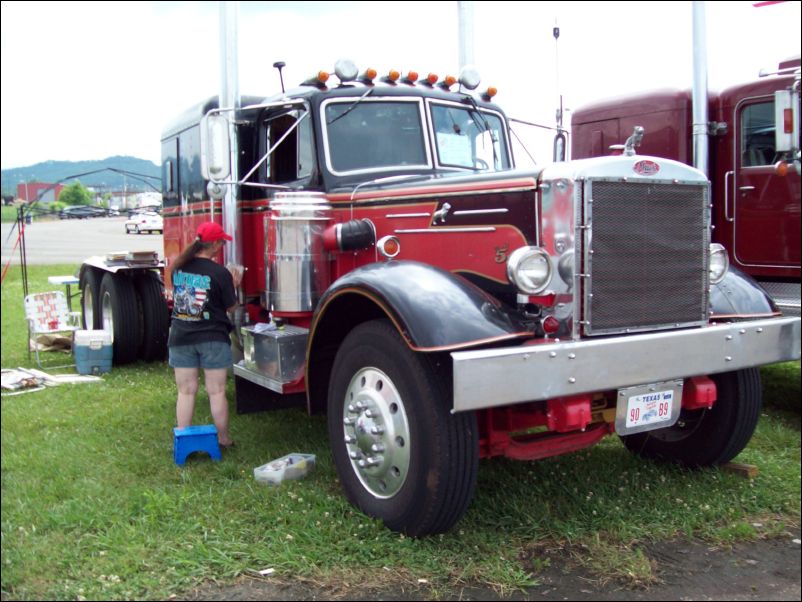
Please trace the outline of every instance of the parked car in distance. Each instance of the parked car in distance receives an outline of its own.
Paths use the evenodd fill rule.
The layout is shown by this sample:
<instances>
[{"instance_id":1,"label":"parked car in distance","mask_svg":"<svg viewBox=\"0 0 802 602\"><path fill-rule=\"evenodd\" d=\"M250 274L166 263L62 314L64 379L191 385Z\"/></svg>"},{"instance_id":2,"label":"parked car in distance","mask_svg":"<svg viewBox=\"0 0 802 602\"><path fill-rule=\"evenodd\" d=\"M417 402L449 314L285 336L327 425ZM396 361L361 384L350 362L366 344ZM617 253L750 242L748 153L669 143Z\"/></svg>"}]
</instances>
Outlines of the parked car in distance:
<instances>
[{"instance_id":1,"label":"parked car in distance","mask_svg":"<svg viewBox=\"0 0 802 602\"><path fill-rule=\"evenodd\" d=\"M136 215L125 222L126 233L131 233L138 234L146 231L151 232L157 231L163 233L163 220L162 216L154 212L144 212Z\"/></svg>"},{"instance_id":2,"label":"parked car in distance","mask_svg":"<svg viewBox=\"0 0 802 602\"><path fill-rule=\"evenodd\" d=\"M161 207L157 206L147 206L130 209L128 209L128 217L132 218L137 215L143 213L154 213L161 214Z\"/></svg>"},{"instance_id":3,"label":"parked car in distance","mask_svg":"<svg viewBox=\"0 0 802 602\"><path fill-rule=\"evenodd\" d=\"M107 209L102 207L87 205L77 205L66 207L59 212L60 219L85 219L95 217L102 217L108 215Z\"/></svg>"}]
</instances>

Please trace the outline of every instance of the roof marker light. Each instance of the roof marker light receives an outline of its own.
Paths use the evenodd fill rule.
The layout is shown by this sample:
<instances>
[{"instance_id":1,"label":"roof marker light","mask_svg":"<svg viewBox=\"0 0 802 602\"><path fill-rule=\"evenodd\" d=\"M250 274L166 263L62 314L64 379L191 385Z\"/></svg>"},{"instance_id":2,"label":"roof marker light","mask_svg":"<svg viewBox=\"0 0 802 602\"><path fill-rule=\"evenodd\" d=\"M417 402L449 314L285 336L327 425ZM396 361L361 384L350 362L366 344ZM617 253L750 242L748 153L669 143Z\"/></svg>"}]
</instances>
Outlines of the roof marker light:
<instances>
[{"instance_id":1,"label":"roof marker light","mask_svg":"<svg viewBox=\"0 0 802 602\"><path fill-rule=\"evenodd\" d=\"M342 83L343 82L354 81L357 77L359 72L354 62L349 59L339 59L335 65L335 73Z\"/></svg>"},{"instance_id":2,"label":"roof marker light","mask_svg":"<svg viewBox=\"0 0 802 602\"><path fill-rule=\"evenodd\" d=\"M441 88L445 90L449 90L451 86L457 83L457 78L452 75L446 75L437 85Z\"/></svg>"},{"instance_id":3,"label":"roof marker light","mask_svg":"<svg viewBox=\"0 0 802 602\"><path fill-rule=\"evenodd\" d=\"M417 71L411 70L410 70L402 81L405 83L409 84L414 85L418 79L419 75Z\"/></svg>"},{"instance_id":4,"label":"roof marker light","mask_svg":"<svg viewBox=\"0 0 802 602\"><path fill-rule=\"evenodd\" d=\"M329 78L329 73L325 71L318 71L317 73L308 79L303 82L302 81L302 85L308 85L320 87L325 87L326 82Z\"/></svg>"},{"instance_id":5,"label":"roof marker light","mask_svg":"<svg viewBox=\"0 0 802 602\"><path fill-rule=\"evenodd\" d=\"M487 102L491 100L497 93L497 88L490 85L482 95L482 99Z\"/></svg>"},{"instance_id":6,"label":"roof marker light","mask_svg":"<svg viewBox=\"0 0 802 602\"><path fill-rule=\"evenodd\" d=\"M401 74L398 70L391 69L386 76L384 76L381 80L387 83L397 83L401 76Z\"/></svg>"},{"instance_id":7,"label":"roof marker light","mask_svg":"<svg viewBox=\"0 0 802 602\"><path fill-rule=\"evenodd\" d=\"M436 84L439 78L438 78L437 74L430 72L426 77L419 80L418 83L432 87Z\"/></svg>"},{"instance_id":8,"label":"roof marker light","mask_svg":"<svg viewBox=\"0 0 802 602\"><path fill-rule=\"evenodd\" d=\"M377 70L373 68L368 68L359 75L359 81L366 83L372 83L377 76Z\"/></svg>"}]
</instances>

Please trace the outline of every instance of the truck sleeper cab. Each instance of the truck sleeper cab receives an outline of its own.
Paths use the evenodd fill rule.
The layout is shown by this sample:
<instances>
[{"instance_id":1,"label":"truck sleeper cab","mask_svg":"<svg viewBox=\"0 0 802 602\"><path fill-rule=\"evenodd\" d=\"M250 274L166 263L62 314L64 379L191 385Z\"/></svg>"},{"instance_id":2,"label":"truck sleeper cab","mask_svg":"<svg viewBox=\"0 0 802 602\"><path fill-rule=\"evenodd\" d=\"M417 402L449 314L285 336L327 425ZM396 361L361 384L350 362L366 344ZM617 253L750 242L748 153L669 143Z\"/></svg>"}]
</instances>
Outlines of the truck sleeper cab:
<instances>
[{"instance_id":1,"label":"truck sleeper cab","mask_svg":"<svg viewBox=\"0 0 802 602\"><path fill-rule=\"evenodd\" d=\"M709 183L700 172L673 161L638 156L591 159L523 171L515 169L507 120L500 108L462 88L409 76L385 82L342 77L339 85L315 82L232 112L207 104L165 132L164 168L170 171L165 191L165 251L168 288L170 261L199 221L221 218L225 190L236 189L236 229L247 269L242 292L248 317L241 326L245 358L235 366L238 405L279 407L301 395L310 412L326 412L333 457L346 496L357 507L397 531L417 536L448 531L466 511L475 489L479 458L502 455L526 461L586 448L610 433L620 434L630 451L696 466L727 462L747 444L759 416L760 390L756 366L799 357L799 319L779 317L776 307L744 280L745 301L733 309L710 290L726 276L725 255L710 243Z\"/></svg>"}]
</instances>

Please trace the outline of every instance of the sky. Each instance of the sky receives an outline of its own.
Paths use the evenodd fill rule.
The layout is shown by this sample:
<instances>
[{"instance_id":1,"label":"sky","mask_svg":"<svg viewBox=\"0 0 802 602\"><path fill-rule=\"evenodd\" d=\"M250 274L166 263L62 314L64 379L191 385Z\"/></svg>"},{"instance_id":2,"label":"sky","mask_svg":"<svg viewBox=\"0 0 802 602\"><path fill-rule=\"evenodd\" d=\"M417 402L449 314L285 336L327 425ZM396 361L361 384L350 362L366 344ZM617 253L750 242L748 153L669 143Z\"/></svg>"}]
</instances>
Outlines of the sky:
<instances>
[{"instance_id":1,"label":"sky","mask_svg":"<svg viewBox=\"0 0 802 602\"><path fill-rule=\"evenodd\" d=\"M0 3L0 58L1 164L3 169L52 160L94 160L116 155L130 155L160 163L160 132L183 111L220 92L219 2L6 2ZM486 85L498 87L496 102L512 117L553 126L560 93L570 122L570 110L603 98L663 87L689 88L692 81L691 2L478 2L474 2L474 60ZM269 96L281 90L274 62L285 61L284 80L290 88L321 69L332 71L337 58L349 57L362 69L371 66L384 73L392 68L442 74L458 72L457 2L241 2L239 16L239 87L242 94ZM800 54L800 2L785 2L756 9L751 2L706 2L708 41L709 86L713 91L756 78L760 68L774 68L781 59ZM549 162L551 133L524 128L523 136L538 162ZM551 34L555 23L561 28L558 43ZM523 153L515 151L519 164L524 164Z\"/></svg>"}]
</instances>

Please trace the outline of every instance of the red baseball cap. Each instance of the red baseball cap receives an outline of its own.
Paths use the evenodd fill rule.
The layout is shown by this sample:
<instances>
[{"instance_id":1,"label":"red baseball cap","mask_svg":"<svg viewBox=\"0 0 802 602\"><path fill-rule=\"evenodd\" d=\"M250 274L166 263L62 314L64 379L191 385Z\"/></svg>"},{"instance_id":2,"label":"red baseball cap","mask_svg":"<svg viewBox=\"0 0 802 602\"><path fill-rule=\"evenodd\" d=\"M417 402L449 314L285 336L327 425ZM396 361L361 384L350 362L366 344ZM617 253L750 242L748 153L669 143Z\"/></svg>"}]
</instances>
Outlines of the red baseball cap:
<instances>
[{"instance_id":1,"label":"red baseball cap","mask_svg":"<svg viewBox=\"0 0 802 602\"><path fill-rule=\"evenodd\" d=\"M197 230L197 236L201 242L207 243L222 240L232 241L232 237L227 234L220 225L214 222L205 222L200 225Z\"/></svg>"}]
</instances>

